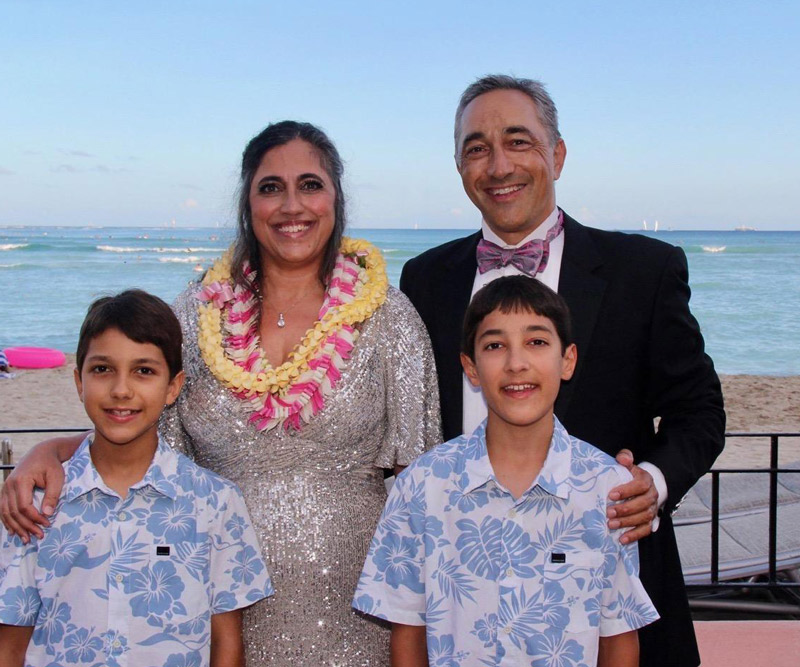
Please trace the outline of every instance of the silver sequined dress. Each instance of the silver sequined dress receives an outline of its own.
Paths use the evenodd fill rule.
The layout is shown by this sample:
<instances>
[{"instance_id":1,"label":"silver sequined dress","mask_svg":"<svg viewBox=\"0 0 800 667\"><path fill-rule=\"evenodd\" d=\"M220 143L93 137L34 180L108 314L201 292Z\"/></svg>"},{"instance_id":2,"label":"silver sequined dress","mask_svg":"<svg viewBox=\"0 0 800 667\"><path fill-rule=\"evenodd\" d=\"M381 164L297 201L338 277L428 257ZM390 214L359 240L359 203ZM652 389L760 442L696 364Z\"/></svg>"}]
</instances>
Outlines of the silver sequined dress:
<instances>
[{"instance_id":1,"label":"silver sequined dress","mask_svg":"<svg viewBox=\"0 0 800 667\"><path fill-rule=\"evenodd\" d=\"M427 333L415 310L401 292L390 287L386 301L364 325L334 394L326 399L326 406L299 433L278 427L262 434L246 422L249 414L241 403L213 377L201 358L197 345L196 284L179 296L173 306L184 329L184 365L187 381L177 405L166 412L161 431L173 445L191 454L197 463L233 480L244 494L276 591L275 596L244 611L244 634L248 666L268 665L388 665L388 629L351 610L351 602L367 549L386 497L382 468L406 464L440 440L438 394L434 363Z\"/></svg>"}]
</instances>

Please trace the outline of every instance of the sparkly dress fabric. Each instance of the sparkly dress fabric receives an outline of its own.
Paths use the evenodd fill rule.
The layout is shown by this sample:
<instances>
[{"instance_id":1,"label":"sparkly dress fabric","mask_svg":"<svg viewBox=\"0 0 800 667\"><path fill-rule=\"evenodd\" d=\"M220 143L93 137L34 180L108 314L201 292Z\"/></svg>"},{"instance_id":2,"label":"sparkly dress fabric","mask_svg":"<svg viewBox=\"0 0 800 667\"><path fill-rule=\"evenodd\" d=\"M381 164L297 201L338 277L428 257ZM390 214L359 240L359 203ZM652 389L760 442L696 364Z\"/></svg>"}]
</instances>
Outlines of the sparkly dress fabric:
<instances>
[{"instance_id":1,"label":"sparkly dress fabric","mask_svg":"<svg viewBox=\"0 0 800 667\"><path fill-rule=\"evenodd\" d=\"M197 463L237 483L244 496L276 591L274 597L244 610L245 659L250 667L265 665L389 665L388 627L351 610L351 602L373 532L386 498L382 468L407 464L440 440L438 393L434 363L427 332L416 312L403 294L390 286L385 303L361 327L361 333L334 393L327 397L325 407L299 432L278 427L261 433L248 423L249 412L208 370L197 347L197 285L192 285L178 297L173 307L182 324L184 335L184 367L187 379L179 401L163 415L162 434L174 446L192 456Z\"/></svg>"}]
</instances>

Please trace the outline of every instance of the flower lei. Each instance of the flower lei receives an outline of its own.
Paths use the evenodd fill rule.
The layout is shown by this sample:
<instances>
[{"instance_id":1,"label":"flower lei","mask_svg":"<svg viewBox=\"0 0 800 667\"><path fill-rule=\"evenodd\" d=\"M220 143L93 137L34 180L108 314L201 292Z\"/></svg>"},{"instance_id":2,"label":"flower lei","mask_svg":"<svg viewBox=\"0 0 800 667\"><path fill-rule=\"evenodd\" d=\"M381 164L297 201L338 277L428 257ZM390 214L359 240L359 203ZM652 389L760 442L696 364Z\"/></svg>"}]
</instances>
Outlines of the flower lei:
<instances>
[{"instance_id":1,"label":"flower lei","mask_svg":"<svg viewBox=\"0 0 800 667\"><path fill-rule=\"evenodd\" d=\"M248 420L260 431L268 430L279 424L298 430L323 408L326 397L330 395L338 382L345 362L349 357L359 335L356 325L367 320L385 300L388 286L384 259L378 250L367 241L344 237L342 242L319 318L282 365L272 368L259 344L258 326L260 313L260 300L255 290L231 282L231 248L209 270L202 281L203 287L197 297L201 302L198 308L199 320L198 344L204 361L214 376L253 412ZM245 264L245 275L248 279L255 272Z\"/></svg>"}]
</instances>

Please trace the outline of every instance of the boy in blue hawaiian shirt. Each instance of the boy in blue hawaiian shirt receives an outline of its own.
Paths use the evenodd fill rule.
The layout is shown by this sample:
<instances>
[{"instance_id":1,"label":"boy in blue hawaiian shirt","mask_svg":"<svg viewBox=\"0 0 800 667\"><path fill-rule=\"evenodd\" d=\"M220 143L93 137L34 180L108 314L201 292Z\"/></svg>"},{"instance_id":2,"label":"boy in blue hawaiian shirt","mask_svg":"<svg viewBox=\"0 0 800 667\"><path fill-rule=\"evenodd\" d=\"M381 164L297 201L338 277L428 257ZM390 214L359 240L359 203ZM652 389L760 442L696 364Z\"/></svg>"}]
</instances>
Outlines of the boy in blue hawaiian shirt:
<instances>
[{"instance_id":1,"label":"boy in blue hawaiian shirt","mask_svg":"<svg viewBox=\"0 0 800 667\"><path fill-rule=\"evenodd\" d=\"M397 479L375 533L353 603L356 609L392 622L392 659L394 665L531 665L535 667L638 666L638 629L659 617L638 579L637 545L619 543L620 531L609 531L605 520L608 490L631 479L629 473L605 453L569 435L555 417L553 409L561 381L571 378L577 358L565 302L554 292L531 277L516 276L497 279L477 292L466 313L462 343L462 364L471 384L481 387L488 406L488 419L471 434L446 442L418 458Z\"/></svg>"},{"instance_id":2,"label":"boy in blue hawaiian shirt","mask_svg":"<svg viewBox=\"0 0 800 667\"><path fill-rule=\"evenodd\" d=\"M186 667L242 665L241 609L272 594L272 586L240 491L232 484L171 450L157 435L158 418L166 405L176 401L183 383L180 324L165 302L138 289L94 301L82 326L77 351L76 386L95 429L64 467L66 480L56 511L42 539L33 538L29 544L0 532L0 664L4 666L88 665Z\"/></svg>"}]
</instances>

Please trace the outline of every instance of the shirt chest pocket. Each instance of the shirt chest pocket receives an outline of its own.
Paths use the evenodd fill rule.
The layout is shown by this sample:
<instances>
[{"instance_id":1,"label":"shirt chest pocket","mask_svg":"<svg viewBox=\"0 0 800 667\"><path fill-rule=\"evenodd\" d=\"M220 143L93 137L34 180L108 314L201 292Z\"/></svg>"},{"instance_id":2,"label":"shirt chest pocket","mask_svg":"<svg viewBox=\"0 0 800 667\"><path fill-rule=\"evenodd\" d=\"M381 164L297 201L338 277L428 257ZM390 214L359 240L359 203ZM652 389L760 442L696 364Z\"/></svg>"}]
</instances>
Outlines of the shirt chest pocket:
<instances>
[{"instance_id":1,"label":"shirt chest pocket","mask_svg":"<svg viewBox=\"0 0 800 667\"><path fill-rule=\"evenodd\" d=\"M544 567L543 588L543 616L546 623L567 632L583 632L599 625L604 559L604 554L596 551L567 551L551 553Z\"/></svg>"},{"instance_id":2,"label":"shirt chest pocket","mask_svg":"<svg viewBox=\"0 0 800 667\"><path fill-rule=\"evenodd\" d=\"M150 587L150 613L158 614L162 619L175 624L181 624L196 618L209 611L209 573L208 568L210 543L206 540L186 540L168 544L163 542L150 545L146 584Z\"/></svg>"}]
</instances>

